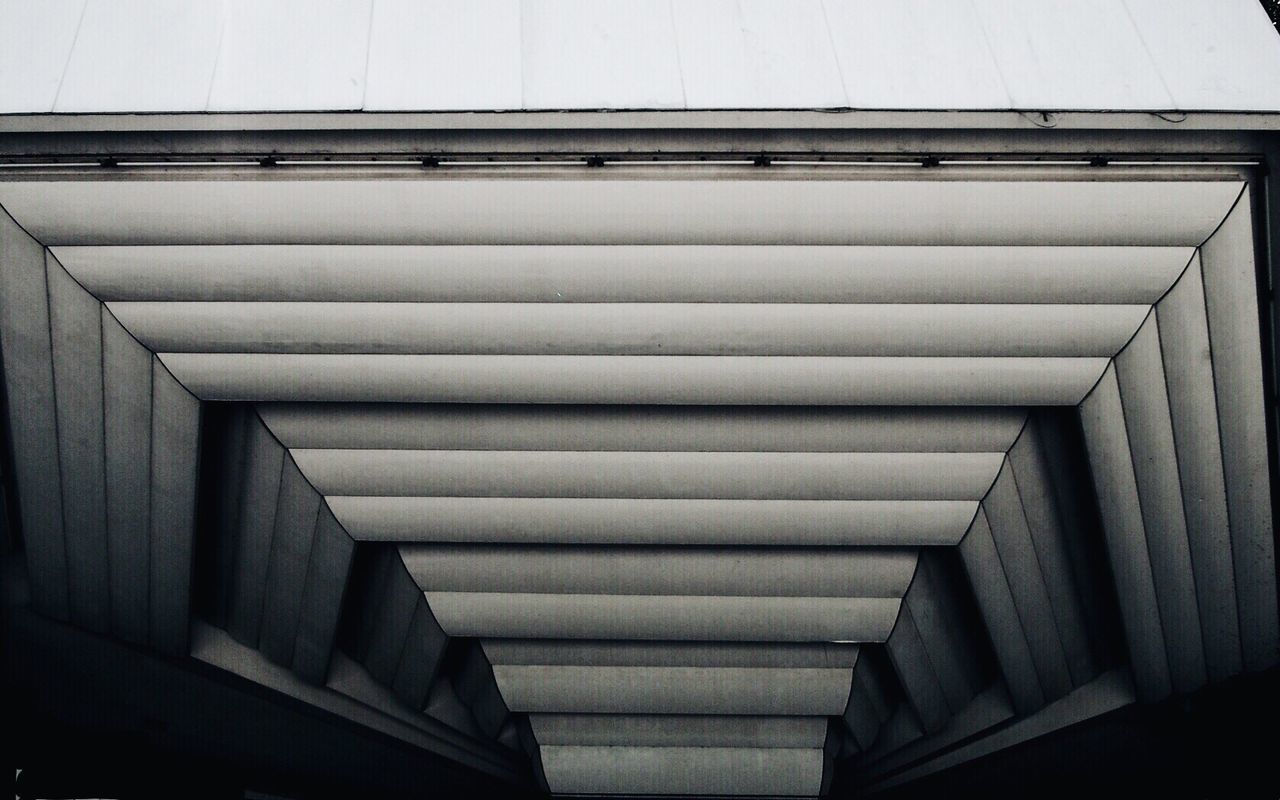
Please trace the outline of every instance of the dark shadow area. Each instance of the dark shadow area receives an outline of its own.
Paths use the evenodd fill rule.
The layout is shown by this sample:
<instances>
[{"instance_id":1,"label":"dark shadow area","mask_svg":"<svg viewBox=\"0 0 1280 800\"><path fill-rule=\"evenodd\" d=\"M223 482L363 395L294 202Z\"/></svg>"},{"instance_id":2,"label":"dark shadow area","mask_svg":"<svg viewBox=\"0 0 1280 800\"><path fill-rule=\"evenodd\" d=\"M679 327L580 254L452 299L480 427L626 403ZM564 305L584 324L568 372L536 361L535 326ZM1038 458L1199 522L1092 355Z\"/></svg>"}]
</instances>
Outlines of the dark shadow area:
<instances>
[{"instance_id":1,"label":"dark shadow area","mask_svg":"<svg viewBox=\"0 0 1280 800\"><path fill-rule=\"evenodd\" d=\"M1077 408L1039 408L1032 413L1042 431L1058 444L1050 455L1051 468L1055 471L1054 489L1057 494L1057 503L1065 523L1074 528L1072 572L1083 603L1092 644L1103 670L1126 662L1125 645L1115 584L1107 552L1102 519L1085 444L1085 438Z\"/></svg>"},{"instance_id":2,"label":"dark shadow area","mask_svg":"<svg viewBox=\"0 0 1280 800\"><path fill-rule=\"evenodd\" d=\"M525 797L537 795L191 659L164 658L12 608L4 612L3 704L8 740L0 757L0 765L23 769L16 789L22 798L240 798L246 791L285 798Z\"/></svg>"},{"instance_id":3,"label":"dark shadow area","mask_svg":"<svg viewBox=\"0 0 1280 800\"><path fill-rule=\"evenodd\" d=\"M247 403L204 402L201 409L200 458L192 578L192 607L197 615L220 627L225 627L228 601L226 587L233 569L234 550L220 541L220 532L234 528L238 521L243 465L244 418L252 412Z\"/></svg>"},{"instance_id":4,"label":"dark shadow area","mask_svg":"<svg viewBox=\"0 0 1280 800\"><path fill-rule=\"evenodd\" d=\"M1212 797L1276 797L1280 792L1280 770L1276 763L1275 717L1280 710L1280 668L1241 678L1197 693L1150 706L1133 705L951 769L924 778L897 789L869 795L890 800L967 797L1114 797L1118 796L1183 798Z\"/></svg>"},{"instance_id":5,"label":"dark shadow area","mask_svg":"<svg viewBox=\"0 0 1280 800\"><path fill-rule=\"evenodd\" d=\"M1280 0L1260 0L1263 7L1278 32L1280 32Z\"/></svg>"}]
</instances>

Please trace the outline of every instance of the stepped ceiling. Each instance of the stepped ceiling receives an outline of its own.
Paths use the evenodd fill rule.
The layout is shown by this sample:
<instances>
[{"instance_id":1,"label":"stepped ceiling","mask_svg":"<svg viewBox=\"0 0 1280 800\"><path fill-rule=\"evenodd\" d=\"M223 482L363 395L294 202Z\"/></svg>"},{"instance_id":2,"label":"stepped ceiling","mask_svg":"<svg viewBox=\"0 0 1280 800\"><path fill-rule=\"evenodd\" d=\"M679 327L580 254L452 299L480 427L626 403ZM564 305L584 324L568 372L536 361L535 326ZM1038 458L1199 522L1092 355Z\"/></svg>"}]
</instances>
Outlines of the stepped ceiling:
<instances>
[{"instance_id":1,"label":"stepped ceiling","mask_svg":"<svg viewBox=\"0 0 1280 800\"><path fill-rule=\"evenodd\" d=\"M407 727L420 745L514 784L532 780L559 794L823 795L834 780L881 789L1134 702L1157 702L1280 661L1251 173L1220 167L774 167L376 167L28 169L0 179L0 329L16 481L33 607L41 614L170 655L200 659L325 707L348 701Z\"/></svg>"}]
</instances>

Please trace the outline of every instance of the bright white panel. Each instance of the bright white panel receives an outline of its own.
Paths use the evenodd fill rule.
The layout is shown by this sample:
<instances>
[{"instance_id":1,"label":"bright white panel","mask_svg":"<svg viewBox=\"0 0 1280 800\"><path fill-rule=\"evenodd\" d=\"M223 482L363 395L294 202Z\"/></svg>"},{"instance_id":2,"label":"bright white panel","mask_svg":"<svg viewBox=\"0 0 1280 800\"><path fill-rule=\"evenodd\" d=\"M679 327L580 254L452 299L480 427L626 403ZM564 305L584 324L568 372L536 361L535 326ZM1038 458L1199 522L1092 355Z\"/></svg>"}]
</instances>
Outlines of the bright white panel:
<instances>
[{"instance_id":1,"label":"bright white panel","mask_svg":"<svg viewBox=\"0 0 1280 800\"><path fill-rule=\"evenodd\" d=\"M208 104L209 111L306 110L359 110L363 105L371 0L227 0L227 18Z\"/></svg>"},{"instance_id":2,"label":"bright white panel","mask_svg":"<svg viewBox=\"0 0 1280 800\"><path fill-rule=\"evenodd\" d=\"M952 0L823 0L833 41L851 107L869 109L1005 109L1013 106L971 4Z\"/></svg>"},{"instance_id":3,"label":"bright white panel","mask_svg":"<svg viewBox=\"0 0 1280 800\"><path fill-rule=\"evenodd\" d=\"M670 0L523 0L521 4L524 107L530 109L567 109L571 108L656 109L683 108L685 104Z\"/></svg>"},{"instance_id":4,"label":"bright white panel","mask_svg":"<svg viewBox=\"0 0 1280 800\"><path fill-rule=\"evenodd\" d=\"M1123 0L1139 31L1144 45L1169 88L1177 108L1183 110L1280 110L1280 39L1258 0Z\"/></svg>"},{"instance_id":5,"label":"bright white panel","mask_svg":"<svg viewBox=\"0 0 1280 800\"><path fill-rule=\"evenodd\" d=\"M985 31L969 3L946 0L743 0L484 0L480 2L373 0L226 0L226 28L200 23L200 0L147 15L134 0L102 1L100 13L122 22L86 23L100 43L76 43L76 81L62 111L200 110L198 83L207 83L208 47L222 35L208 111L373 110L398 111L528 109L826 108L999 110L1004 108L1094 110L1280 110L1280 58L1280 43L1257 0L1041 0L981 0ZM76 35L82 2L75 0L3 0L0 4L0 114L51 111ZM146 35L161 15L193 21L165 25L163 36ZM165 65L148 75L145 64Z\"/></svg>"},{"instance_id":6,"label":"bright white panel","mask_svg":"<svg viewBox=\"0 0 1280 800\"><path fill-rule=\"evenodd\" d=\"M848 105L820 0L705 0L672 4L686 99L688 108L775 108L840 107Z\"/></svg>"},{"instance_id":7,"label":"bright white panel","mask_svg":"<svg viewBox=\"0 0 1280 800\"><path fill-rule=\"evenodd\" d=\"M1125 9L1123 0L972 0L1015 109L1173 109L1174 101L1163 83Z\"/></svg>"},{"instance_id":8,"label":"bright white panel","mask_svg":"<svg viewBox=\"0 0 1280 800\"><path fill-rule=\"evenodd\" d=\"M203 111L207 103L225 20L224 0L89 0L55 107L56 112L109 112L124 109L142 112L181 111Z\"/></svg>"},{"instance_id":9,"label":"bright white panel","mask_svg":"<svg viewBox=\"0 0 1280 800\"><path fill-rule=\"evenodd\" d=\"M519 109L522 104L521 17L519 0L379 0L374 4L364 110L434 110Z\"/></svg>"},{"instance_id":10,"label":"bright white panel","mask_svg":"<svg viewBox=\"0 0 1280 800\"><path fill-rule=\"evenodd\" d=\"M75 40L86 0L0 0L0 113L42 113L51 111Z\"/></svg>"},{"instance_id":11,"label":"bright white panel","mask_svg":"<svg viewBox=\"0 0 1280 800\"><path fill-rule=\"evenodd\" d=\"M556 746L540 747L540 758L550 789L555 792L569 794L646 794L678 796L700 794L723 796L817 796L820 792L824 755L822 749L802 749L611 747Z\"/></svg>"}]
</instances>

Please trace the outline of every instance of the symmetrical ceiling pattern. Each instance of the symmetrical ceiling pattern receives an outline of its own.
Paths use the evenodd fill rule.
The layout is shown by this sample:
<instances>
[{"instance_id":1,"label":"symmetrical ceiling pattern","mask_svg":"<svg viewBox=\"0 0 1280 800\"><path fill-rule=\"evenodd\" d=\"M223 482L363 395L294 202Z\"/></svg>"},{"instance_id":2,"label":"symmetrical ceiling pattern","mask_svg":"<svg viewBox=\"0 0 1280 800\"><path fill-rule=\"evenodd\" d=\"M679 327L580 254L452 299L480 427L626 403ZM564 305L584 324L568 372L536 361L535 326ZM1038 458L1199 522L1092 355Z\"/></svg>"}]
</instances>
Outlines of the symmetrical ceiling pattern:
<instances>
[{"instance_id":1,"label":"symmetrical ceiling pattern","mask_svg":"<svg viewBox=\"0 0 1280 800\"><path fill-rule=\"evenodd\" d=\"M190 614L225 631L240 668L285 685L244 652L291 672L301 697L321 686L414 726L451 757L517 782L526 772L557 793L823 795L836 774L870 788L891 785L1133 701L1156 700L1278 663L1280 640L1250 192L1246 174L1224 168L1004 168L926 170L825 168L375 169L29 171L0 184L0 333L33 606L46 615L180 655L189 653Z\"/></svg>"}]
</instances>

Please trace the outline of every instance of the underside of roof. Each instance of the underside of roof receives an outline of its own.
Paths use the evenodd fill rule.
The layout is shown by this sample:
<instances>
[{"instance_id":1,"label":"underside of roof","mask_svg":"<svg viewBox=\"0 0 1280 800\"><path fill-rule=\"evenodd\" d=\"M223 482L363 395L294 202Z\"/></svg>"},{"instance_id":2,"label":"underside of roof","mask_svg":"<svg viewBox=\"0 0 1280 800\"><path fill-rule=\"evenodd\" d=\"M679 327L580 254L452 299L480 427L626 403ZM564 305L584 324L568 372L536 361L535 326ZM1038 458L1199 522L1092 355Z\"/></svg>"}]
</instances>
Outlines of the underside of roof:
<instances>
[{"instance_id":1,"label":"underside of roof","mask_svg":"<svg viewBox=\"0 0 1280 800\"><path fill-rule=\"evenodd\" d=\"M141 166L13 168L0 181L0 326L20 556L35 613L185 663L200 661L508 785L563 794L807 796L892 789L1122 708L1180 697L1274 668L1280 658L1273 510L1275 426L1263 175L1250 165L770 165Z\"/></svg>"},{"instance_id":2,"label":"underside of roof","mask_svg":"<svg viewBox=\"0 0 1280 800\"><path fill-rule=\"evenodd\" d=\"M1248 737L1280 703L1275 514L1278 500L1275 264L1280 263L1280 41L1257 0L963 0L275 0L0 0L0 349L4 427L0 442L0 694L24 730L22 796L238 797L601 796L912 797L1107 789L1107 764L1145 792L1216 794L1273 759Z\"/></svg>"}]
</instances>

